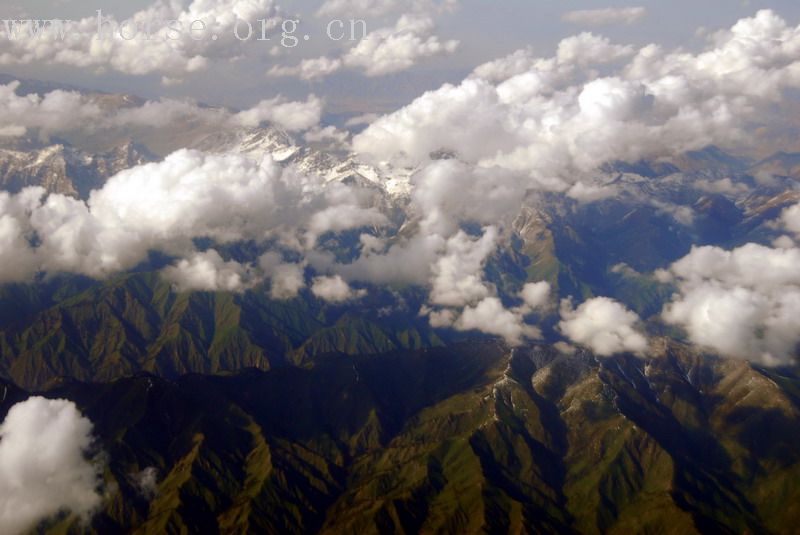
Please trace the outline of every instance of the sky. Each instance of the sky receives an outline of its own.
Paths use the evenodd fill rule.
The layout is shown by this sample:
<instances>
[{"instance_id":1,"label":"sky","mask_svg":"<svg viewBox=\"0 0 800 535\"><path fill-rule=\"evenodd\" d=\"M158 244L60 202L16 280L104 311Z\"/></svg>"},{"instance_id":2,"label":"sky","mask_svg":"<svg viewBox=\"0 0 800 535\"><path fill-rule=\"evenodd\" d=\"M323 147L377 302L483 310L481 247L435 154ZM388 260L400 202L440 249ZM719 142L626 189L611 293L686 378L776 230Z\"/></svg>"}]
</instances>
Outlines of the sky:
<instances>
[{"instance_id":1,"label":"sky","mask_svg":"<svg viewBox=\"0 0 800 535\"><path fill-rule=\"evenodd\" d=\"M480 64L530 46L540 55L550 55L563 38L586 31L607 36L617 43L641 46L652 42L692 50L701 49L706 41L702 29L716 30L730 27L736 20L752 15L762 8L770 8L792 24L800 20L800 3L788 0L737 0L601 2L592 1L512 0L491 3L484 0L454 0L447 10L441 0L385 2L396 9L372 9L381 0L347 0L343 9L315 16L324 0L303 0L277 3L280 13L275 15L277 20L297 17L303 20L297 34L314 36L292 49L261 42L247 43L245 56L234 60L215 61L201 70L176 76L158 70L134 74L100 64L81 66L49 61L47 53L23 64L14 59L0 59L0 72L25 77L49 80L114 92L126 92L146 97L186 97L210 103L243 108L280 93L291 98L304 98L311 93L325 96L327 114L349 114L390 111L406 104L425 91L434 89L446 82L457 83ZM324 38L326 24L332 19L366 19L369 33L393 27L401 16L411 13L431 25L416 33L424 41L435 37L442 50L426 52L411 60L411 66L389 72L365 73L365 65L342 67L328 75L308 80L289 75L273 76L267 74L273 67L291 67L313 58L341 56L347 47ZM25 17L78 19L95 16L97 9L121 21L156 4L150 0L119 1L77 0L12 0L0 6L0 19ZM602 25L566 16L571 11L643 8L633 21L611 20ZM223 12L229 2L207 2ZM272 0L254 3L272 7ZM458 42L457 47L446 49L449 42Z\"/></svg>"}]
</instances>

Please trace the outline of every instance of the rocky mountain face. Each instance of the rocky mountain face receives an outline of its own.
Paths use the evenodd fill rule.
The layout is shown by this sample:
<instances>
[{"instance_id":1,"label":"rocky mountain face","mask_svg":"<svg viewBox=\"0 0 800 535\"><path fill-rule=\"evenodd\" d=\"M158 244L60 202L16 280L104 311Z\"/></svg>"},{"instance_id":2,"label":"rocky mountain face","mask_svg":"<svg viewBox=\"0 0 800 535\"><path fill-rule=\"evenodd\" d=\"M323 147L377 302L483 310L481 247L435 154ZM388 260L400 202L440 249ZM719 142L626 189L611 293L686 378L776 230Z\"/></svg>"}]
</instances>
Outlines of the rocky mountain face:
<instances>
[{"instance_id":1,"label":"rocky mountain face","mask_svg":"<svg viewBox=\"0 0 800 535\"><path fill-rule=\"evenodd\" d=\"M86 199L92 190L101 187L105 180L122 170L154 160L153 156L143 147L128 140L107 152L95 154L62 144L57 144L32 147L0 148L0 186L3 190L15 193L28 186L41 186L49 193L57 193Z\"/></svg>"},{"instance_id":2,"label":"rocky mountain face","mask_svg":"<svg viewBox=\"0 0 800 535\"><path fill-rule=\"evenodd\" d=\"M67 381L47 391L47 395L72 399L94 422L99 444L109 461L104 504L88 528L69 518L42 526L43 532L138 533L204 532L209 533L791 533L800 518L800 452L800 378L792 371L759 369L744 362L717 360L663 339L658 358L645 360L628 357L601 359L584 352L564 356L543 345L511 350L495 343L473 341L444 348L369 356L332 355L318 360L314 367L247 371L228 377L189 375L170 381L144 374L99 385ZM0 412L28 394L9 386ZM155 487L141 485L144 470L157 474Z\"/></svg>"}]
</instances>

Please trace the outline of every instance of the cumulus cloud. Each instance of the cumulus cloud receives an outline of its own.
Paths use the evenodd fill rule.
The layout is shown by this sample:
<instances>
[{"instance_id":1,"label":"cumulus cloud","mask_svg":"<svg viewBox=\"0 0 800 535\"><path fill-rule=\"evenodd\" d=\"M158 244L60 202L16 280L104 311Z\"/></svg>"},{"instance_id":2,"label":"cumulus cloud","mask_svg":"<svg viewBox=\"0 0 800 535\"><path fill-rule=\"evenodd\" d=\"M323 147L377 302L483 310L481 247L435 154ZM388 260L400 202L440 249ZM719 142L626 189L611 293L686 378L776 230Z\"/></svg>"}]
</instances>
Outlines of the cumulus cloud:
<instances>
[{"instance_id":1,"label":"cumulus cloud","mask_svg":"<svg viewBox=\"0 0 800 535\"><path fill-rule=\"evenodd\" d=\"M270 279L270 298L277 300L287 300L296 297L300 290L306 286L305 279L305 264L298 264L285 262L282 256L276 252L269 252L259 257L258 266L263 276Z\"/></svg>"},{"instance_id":2,"label":"cumulus cloud","mask_svg":"<svg viewBox=\"0 0 800 535\"><path fill-rule=\"evenodd\" d=\"M479 78L494 83L500 82L508 79L514 76L533 70L539 65L543 67L546 60L537 56L533 48L528 48L524 49L520 49L504 57L490 61L479 66L475 69L473 74Z\"/></svg>"},{"instance_id":3,"label":"cumulus cloud","mask_svg":"<svg viewBox=\"0 0 800 535\"><path fill-rule=\"evenodd\" d=\"M436 28L433 19L426 16L415 16L403 15L393 27L372 31L343 57L343 64L349 67L363 69L367 76L380 76L405 70L413 66L421 59L439 55L451 54L458 48L459 42L455 40L442 41L431 32Z\"/></svg>"},{"instance_id":4,"label":"cumulus cloud","mask_svg":"<svg viewBox=\"0 0 800 535\"><path fill-rule=\"evenodd\" d=\"M262 101L252 108L236 114L230 119L235 123L245 126L256 126L265 121L275 124L290 132L306 130L319 124L323 108L323 101L312 94L305 102L295 101L289 101L283 97L277 97Z\"/></svg>"},{"instance_id":5,"label":"cumulus cloud","mask_svg":"<svg viewBox=\"0 0 800 535\"><path fill-rule=\"evenodd\" d=\"M295 66L276 65L270 68L267 72L268 76L281 77L296 77L304 80L311 81L320 79L330 75L338 71L342 68L343 64L342 60L338 58L331 58L324 56L316 58L305 59Z\"/></svg>"},{"instance_id":6,"label":"cumulus cloud","mask_svg":"<svg viewBox=\"0 0 800 535\"><path fill-rule=\"evenodd\" d=\"M584 182L576 182L566 192L567 196L583 203L589 203L613 197L618 194L618 189L613 186L592 184L588 184Z\"/></svg>"},{"instance_id":7,"label":"cumulus cloud","mask_svg":"<svg viewBox=\"0 0 800 535\"><path fill-rule=\"evenodd\" d=\"M537 339L541 337L541 333L538 328L525 324L521 315L505 308L498 297L487 297L474 306L467 306L454 324L455 329L464 331L475 330L489 334L500 336L508 343L515 346L521 344L524 339Z\"/></svg>"},{"instance_id":8,"label":"cumulus cloud","mask_svg":"<svg viewBox=\"0 0 800 535\"><path fill-rule=\"evenodd\" d=\"M800 257L800 250L796 248L771 248L752 243L729 251L716 247L695 247L687 256L673 264L661 277L665 281L668 274L678 286L679 292L665 308L662 315L665 321L684 327L693 342L714 350L726 356L751 360L773 365L790 362L797 354L797 346L800 341L800 272L797 268Z\"/></svg>"},{"instance_id":9,"label":"cumulus cloud","mask_svg":"<svg viewBox=\"0 0 800 535\"><path fill-rule=\"evenodd\" d=\"M797 204L784 210L781 216L781 221L787 230L800 236L800 204Z\"/></svg>"},{"instance_id":10,"label":"cumulus cloud","mask_svg":"<svg viewBox=\"0 0 800 535\"><path fill-rule=\"evenodd\" d=\"M387 161L402 165L424 165L441 150L453 150L461 160L480 168L499 167L528 176L527 186L564 191L606 162L670 156L714 144L734 148L754 138L745 134L753 126L780 130L788 119L772 111L786 90L800 87L800 32L768 9L713 35L706 49L696 55L680 49L672 52L651 45L638 49L613 43L589 32L563 40L553 57L537 57L528 49L479 67L467 80L426 93L407 106L375 121L353 139L354 149L377 162ZM575 189L576 196L594 195L584 189Z\"/></svg>"},{"instance_id":11,"label":"cumulus cloud","mask_svg":"<svg viewBox=\"0 0 800 535\"><path fill-rule=\"evenodd\" d=\"M633 46L615 44L605 37L586 32L577 35L566 38L559 43L555 58L562 74L568 73L573 67L587 67L607 64L631 56L634 52Z\"/></svg>"},{"instance_id":12,"label":"cumulus cloud","mask_svg":"<svg viewBox=\"0 0 800 535\"><path fill-rule=\"evenodd\" d=\"M236 292L241 292L252 286L253 282L248 280L248 268L235 261L225 261L215 249L199 253L195 253L188 258L179 260L175 265L167 268L163 271L164 278L177 286L180 291L202 291L215 292L219 291Z\"/></svg>"},{"instance_id":13,"label":"cumulus cloud","mask_svg":"<svg viewBox=\"0 0 800 535\"><path fill-rule=\"evenodd\" d=\"M505 307L498 297L490 296L473 299L471 304L463 307L460 311L453 308L435 308L425 305L419 313L428 317L430 325L435 328L452 328L459 331L476 331L501 337L511 346L521 345L525 340L541 339L541 331L536 327L526 323L525 316L537 310L545 310L549 304L551 288L548 282L527 283L517 297L523 301L522 305L511 309Z\"/></svg>"},{"instance_id":14,"label":"cumulus cloud","mask_svg":"<svg viewBox=\"0 0 800 535\"><path fill-rule=\"evenodd\" d=\"M427 234L420 232L405 240L399 240L385 251L368 248L363 249L361 255L353 263L335 266L338 272L350 280L362 280L377 284L409 284L423 286L429 284L432 271L432 265L446 249L447 239L439 234Z\"/></svg>"},{"instance_id":15,"label":"cumulus cloud","mask_svg":"<svg viewBox=\"0 0 800 535\"><path fill-rule=\"evenodd\" d=\"M309 130L303 135L303 139L307 142L321 144L332 150L349 151L349 142L350 134L345 130L339 130L334 126L330 125L325 127L315 127Z\"/></svg>"},{"instance_id":16,"label":"cumulus cloud","mask_svg":"<svg viewBox=\"0 0 800 535\"><path fill-rule=\"evenodd\" d=\"M530 311L545 308L549 303L552 289L550 284L544 281L533 283L528 283L523 286L520 296L524 303L524 311Z\"/></svg>"},{"instance_id":17,"label":"cumulus cloud","mask_svg":"<svg viewBox=\"0 0 800 535\"><path fill-rule=\"evenodd\" d=\"M614 24L633 24L641 20L646 14L646 9L643 7L628 7L624 8L609 8L569 11L562 16L563 21L585 26L598 26Z\"/></svg>"},{"instance_id":18,"label":"cumulus cloud","mask_svg":"<svg viewBox=\"0 0 800 535\"><path fill-rule=\"evenodd\" d=\"M173 123L181 119L188 119L225 127L256 127L265 122L289 132L305 131L318 126L324 107L324 101L314 95L310 95L305 101L292 101L280 95L273 98L260 101L252 107L238 112L233 112L226 109L201 106L194 102L170 99L163 99L144 102L141 106L126 107L105 115L102 119L89 126L95 129L136 126L162 127Z\"/></svg>"},{"instance_id":19,"label":"cumulus cloud","mask_svg":"<svg viewBox=\"0 0 800 535\"><path fill-rule=\"evenodd\" d=\"M261 28L260 20L279 22L278 11L272 0L222 0L217 2L176 0L171 2L157 2L133 14L123 28L124 38L119 34L120 21L103 13L103 23L98 36L98 19L96 15L69 23L65 30L49 29L37 38L27 37L27 28L20 27L17 39L4 35L0 41L0 65L36 64L41 65L53 64L100 70L108 69L127 74L139 75L163 72L168 80L205 69L214 61L227 60L242 54L242 44L235 36L234 30L238 20L248 21L255 28ZM189 30L200 27L195 21L202 21L205 27L203 38ZM138 28L138 35L133 32Z\"/></svg>"},{"instance_id":20,"label":"cumulus cloud","mask_svg":"<svg viewBox=\"0 0 800 535\"><path fill-rule=\"evenodd\" d=\"M305 242L312 246L317 237L328 232L339 232L366 224L381 225L387 220L376 209L363 205L370 199L357 188L340 183L328 184L321 178L279 166L269 156L258 162L241 155L217 155L182 149L160 162L135 167L112 176L102 188L91 192L88 202L56 194L46 196L41 188L29 188L16 195L0 194L0 239L7 246L0 254L9 257L0 270L0 278L7 280L27 280L36 273L72 272L99 278L132 268L147 258L149 251L157 250L184 259L165 271L168 278L188 288L212 290L232 290L249 286L248 267L225 261L213 250L198 255L192 240L205 237L221 244L252 240L261 244L271 239L302 252Z\"/></svg>"},{"instance_id":21,"label":"cumulus cloud","mask_svg":"<svg viewBox=\"0 0 800 535\"><path fill-rule=\"evenodd\" d=\"M340 303L360 298L366 295L366 290L355 290L339 275L327 276L315 277L312 282L311 291L317 297L325 301L333 303Z\"/></svg>"},{"instance_id":22,"label":"cumulus cloud","mask_svg":"<svg viewBox=\"0 0 800 535\"><path fill-rule=\"evenodd\" d=\"M0 85L0 114L3 118L3 123L4 136L20 136L25 134L29 128L38 129L44 137L54 133L75 129L75 124L81 124L98 120L102 115L102 110L98 105L79 93L71 91L55 90L44 95L30 94L23 96L17 95L20 83L15 81L5 85Z\"/></svg>"},{"instance_id":23,"label":"cumulus cloud","mask_svg":"<svg viewBox=\"0 0 800 535\"><path fill-rule=\"evenodd\" d=\"M445 252L434 264L432 270L433 274L430 300L432 304L451 307L461 307L482 299L488 297L491 291L483 280L483 267L489 255L496 249L497 231L494 227L488 227L481 238L476 240L472 239L461 230L447 241Z\"/></svg>"},{"instance_id":24,"label":"cumulus cloud","mask_svg":"<svg viewBox=\"0 0 800 535\"><path fill-rule=\"evenodd\" d=\"M394 26L388 26L371 31L338 58L325 56L305 59L293 66L283 65L275 65L267 71L267 76L288 76L310 81L320 79L346 68L363 72L368 77L384 76L409 69L423 59L455 53L459 45L458 40L441 40L434 32L436 25L430 13L422 11L415 13L407 13L401 16Z\"/></svg>"},{"instance_id":25,"label":"cumulus cloud","mask_svg":"<svg viewBox=\"0 0 800 535\"><path fill-rule=\"evenodd\" d=\"M353 145L356 152L382 160L395 160L409 164L424 161L434 152L449 149L456 150L459 155L474 160L494 155L515 144L513 127L508 122L508 114L493 86L480 80L467 80L459 86L448 85L420 97L411 104L395 113L382 117L374 122L362 133L354 137Z\"/></svg>"},{"instance_id":26,"label":"cumulus cloud","mask_svg":"<svg viewBox=\"0 0 800 535\"><path fill-rule=\"evenodd\" d=\"M29 246L28 233L28 220L30 212L35 208L43 191L37 188L27 190L18 195L13 196L6 192L0 192L0 266L0 282L4 283L27 279L36 268L37 264L36 256Z\"/></svg>"},{"instance_id":27,"label":"cumulus cloud","mask_svg":"<svg viewBox=\"0 0 800 535\"><path fill-rule=\"evenodd\" d=\"M87 459L86 455L92 443L92 423L79 412L74 403L64 400L50 400L39 397L34 397L12 406L0 428L0 531L12 535L26 532L39 522L62 512L66 512L87 517L101 504L101 497L97 490L101 482L99 468Z\"/></svg>"},{"instance_id":28,"label":"cumulus cloud","mask_svg":"<svg viewBox=\"0 0 800 535\"><path fill-rule=\"evenodd\" d=\"M520 49L507 56L493 60L481 65L474 70L472 76L495 84L516 79L506 88L528 89L532 95L542 91L546 92L560 84L575 80L580 81L581 68L603 66L633 56L636 51L634 47L612 43L609 38L587 32L563 39L558 45L556 54L549 58L537 56L533 48Z\"/></svg>"},{"instance_id":29,"label":"cumulus cloud","mask_svg":"<svg viewBox=\"0 0 800 535\"><path fill-rule=\"evenodd\" d=\"M635 326L641 320L636 313L629 310L622 304L606 297L597 297L586 301L575 309L570 299L561 300L561 320L558 325L559 331L572 342L586 346L599 356L607 357L619 353L629 352L644 356L648 346L647 339Z\"/></svg>"},{"instance_id":30,"label":"cumulus cloud","mask_svg":"<svg viewBox=\"0 0 800 535\"><path fill-rule=\"evenodd\" d=\"M524 182L517 176L502 169L479 169L452 159L435 161L422 169L412 177L412 209L421 219L421 225L424 232L449 236L458 230L460 222L468 221L485 225L491 225L517 212L524 194Z\"/></svg>"},{"instance_id":31,"label":"cumulus cloud","mask_svg":"<svg viewBox=\"0 0 800 535\"><path fill-rule=\"evenodd\" d=\"M307 226L306 241L308 248L313 248L318 238L328 232L337 232L366 226L379 227L388 225L388 218L373 207L365 207L350 203L344 198L344 202L334 204L317 212L311 216ZM347 196L351 193L345 189ZM339 189L333 186L332 190Z\"/></svg>"}]
</instances>

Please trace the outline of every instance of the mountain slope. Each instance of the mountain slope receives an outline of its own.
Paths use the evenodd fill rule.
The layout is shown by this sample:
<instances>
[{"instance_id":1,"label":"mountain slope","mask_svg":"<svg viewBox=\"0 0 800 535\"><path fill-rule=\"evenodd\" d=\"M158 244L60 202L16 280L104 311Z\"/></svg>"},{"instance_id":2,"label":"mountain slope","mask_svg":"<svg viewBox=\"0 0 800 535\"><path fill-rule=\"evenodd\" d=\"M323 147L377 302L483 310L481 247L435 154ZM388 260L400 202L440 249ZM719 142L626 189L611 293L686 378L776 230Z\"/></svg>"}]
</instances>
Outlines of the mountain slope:
<instances>
[{"instance_id":1,"label":"mountain slope","mask_svg":"<svg viewBox=\"0 0 800 535\"><path fill-rule=\"evenodd\" d=\"M37 304L45 297L24 292L25 286L9 293L9 303L12 298L32 309L29 315L21 315L0 328L0 375L29 388L42 388L63 377L91 381L107 381L145 371L170 379L186 373L227 373L250 367L268 369L275 365L309 363L315 356L333 352L368 354L441 345L442 341L422 319L407 316L401 312L382 316L376 312L386 305L386 296L376 293L364 302L341 306L327 305L306 292L288 302L268 300L265 289L244 294L216 293L177 293L155 271L120 276L103 283L97 283L82 291L39 310ZM366 310L376 310L375 314L362 314Z\"/></svg>"},{"instance_id":2,"label":"mountain slope","mask_svg":"<svg viewBox=\"0 0 800 535\"><path fill-rule=\"evenodd\" d=\"M338 356L322 359L313 370L290 368L247 372L231 377L185 376L173 382L144 375L100 386L68 382L47 393L76 401L93 422L109 462L107 498L91 529L99 533L154 533L192 531L235 533L507 533L792 533L800 517L799 502L800 380L794 371L766 371L742 362L716 360L663 340L659 356L647 361L629 357L598 360L589 354L560 355L544 345L512 351L492 343L468 343L450 348L367 357ZM158 472L157 489L152 495L137 487L137 476L147 466ZM52 524L52 530L79 529L73 518Z\"/></svg>"}]
</instances>

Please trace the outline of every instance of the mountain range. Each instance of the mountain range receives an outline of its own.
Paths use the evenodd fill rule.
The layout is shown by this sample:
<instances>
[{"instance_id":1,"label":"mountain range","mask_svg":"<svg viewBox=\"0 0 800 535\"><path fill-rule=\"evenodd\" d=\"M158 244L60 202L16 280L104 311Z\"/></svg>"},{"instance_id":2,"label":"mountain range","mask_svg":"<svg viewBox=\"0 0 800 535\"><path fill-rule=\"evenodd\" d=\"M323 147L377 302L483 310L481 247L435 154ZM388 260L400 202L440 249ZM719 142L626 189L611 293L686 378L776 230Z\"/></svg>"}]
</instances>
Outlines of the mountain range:
<instances>
[{"instance_id":1,"label":"mountain range","mask_svg":"<svg viewBox=\"0 0 800 535\"><path fill-rule=\"evenodd\" d=\"M493 342L471 340L444 348L353 356L330 354L318 359L313 368L252 369L225 376L188 374L174 380L140 374L98 385L66 380L46 391L46 395L71 399L94 421L98 442L109 462L104 478L107 497L88 529L72 517L42 524L44 532L149 533L432 533L790 533L799 516L798 501L800 379L793 371L761 369L743 362L718 360L662 338L658 357L647 361L625 356L599 360L585 351L566 357L543 345L513 350ZM3 409L28 394L12 386L5 386ZM143 486L141 476L146 470L157 474L157 485Z\"/></svg>"},{"instance_id":2,"label":"mountain range","mask_svg":"<svg viewBox=\"0 0 800 535\"><path fill-rule=\"evenodd\" d=\"M587 190L563 192L526 191L521 210L501 215L498 246L485 261L485 277L508 307L526 284L545 280L557 301L605 296L623 303L641 318L652 348L646 357L628 351L610 357L586 347L563 348L557 305L534 312L541 339L520 344L453 326L435 326L421 313L427 294L415 283L359 284L366 294L358 300L327 301L306 287L288 300L273 299L264 281L242 291L185 291L161 275L176 258L157 250L133 269L102 279L67 273L39 274L34 280L0 285L0 421L15 404L36 395L70 400L93 422L93 452L102 462L102 504L88 521L66 512L35 527L41 533L647 533L718 533L791 534L800 521L800 368L797 363L775 367L722 356L691 343L687 334L660 316L679 288L655 273L705 244L731 249L749 243L770 244L782 234L773 221L800 200L800 154L779 153L762 160L740 157L711 146L669 159L609 163L587 179ZM257 162L268 156L282 166L321 177L326 184L357 185L389 223L377 235L389 244L413 233L422 216L410 210L420 170L367 162L337 146L302 140L273 125L227 127L183 121L154 129L146 127L48 137L0 138L0 188L14 194L29 186L83 201L120 171L159 160L177 148L243 155ZM330 255L352 261L362 228L319 236ZM264 254L264 245L246 240L218 246L227 261ZM137 97L84 92L117 110L142 103ZM28 81L20 91L52 90ZM314 266L303 265L304 275L315 276ZM442 152L436 159L458 159L457 155ZM468 236L480 233L464 224Z\"/></svg>"}]
</instances>

